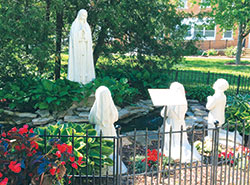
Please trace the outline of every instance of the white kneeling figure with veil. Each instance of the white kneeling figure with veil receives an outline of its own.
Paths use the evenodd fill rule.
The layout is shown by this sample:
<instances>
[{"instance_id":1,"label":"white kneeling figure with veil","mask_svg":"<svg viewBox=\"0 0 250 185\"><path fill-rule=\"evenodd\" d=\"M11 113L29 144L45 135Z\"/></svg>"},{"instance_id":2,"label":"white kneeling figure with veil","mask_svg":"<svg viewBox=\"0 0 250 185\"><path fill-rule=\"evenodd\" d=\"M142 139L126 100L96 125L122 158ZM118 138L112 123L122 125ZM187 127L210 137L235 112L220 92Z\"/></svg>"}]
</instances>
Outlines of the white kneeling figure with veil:
<instances>
[{"instance_id":1,"label":"white kneeling figure with veil","mask_svg":"<svg viewBox=\"0 0 250 185\"><path fill-rule=\"evenodd\" d=\"M189 163L192 161L200 161L201 157L197 150L196 149L194 145L193 148L193 152L191 152L191 148L192 148L188 141L187 134L187 132L183 132L182 135L182 145L181 142L181 127L182 125L184 131L186 130L185 117L185 116L187 109L187 102L183 85L177 82L173 82L170 86L170 91L173 96L173 98L177 100L180 99L184 99L184 104L180 105L167 105L167 110L166 114L167 118L164 124L165 124L165 132L170 132L170 127L172 127L172 131L178 131L178 133L172 133L171 140L171 146L169 145L170 143L170 135L169 133L165 134L163 155L169 156L169 152L170 153L170 157L174 160L180 160L181 163ZM164 113L165 109L164 107L161 112L161 116L164 117ZM171 154L170 151L170 146L171 148Z\"/></svg>"},{"instance_id":2,"label":"white kneeling figure with veil","mask_svg":"<svg viewBox=\"0 0 250 185\"><path fill-rule=\"evenodd\" d=\"M89 122L93 124L95 124L95 128L99 136L101 131L102 131L102 136L105 138L102 138L106 140L109 139L104 137L106 136L117 136L116 130L115 129L114 124L118 119L118 111L114 103L112 98L111 93L108 88L104 86L100 86L96 91L95 96L95 101L90 111L89 118ZM121 162L122 163L121 170L122 168L121 173L126 173L127 169L123 162ZM113 159L113 155L112 153L109 157L117 164L117 155L115 150L115 160ZM109 170L109 174L114 172L113 171L113 166L110 166L108 172ZM120 171L120 169L120 156L118 156L118 167ZM110 138L111 142L112 141L114 139Z\"/></svg>"}]
</instances>

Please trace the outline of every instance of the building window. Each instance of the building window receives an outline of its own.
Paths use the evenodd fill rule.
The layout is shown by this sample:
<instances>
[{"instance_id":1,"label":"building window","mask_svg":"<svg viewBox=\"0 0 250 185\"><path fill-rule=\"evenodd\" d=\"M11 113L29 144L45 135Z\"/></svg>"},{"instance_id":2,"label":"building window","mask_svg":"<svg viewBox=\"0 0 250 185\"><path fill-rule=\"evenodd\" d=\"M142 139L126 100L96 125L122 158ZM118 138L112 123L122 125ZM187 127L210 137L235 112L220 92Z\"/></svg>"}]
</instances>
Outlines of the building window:
<instances>
[{"instance_id":1,"label":"building window","mask_svg":"<svg viewBox=\"0 0 250 185\"><path fill-rule=\"evenodd\" d=\"M213 25L198 25L194 26L194 37L197 37L206 40L215 40L215 26Z\"/></svg>"},{"instance_id":2,"label":"building window","mask_svg":"<svg viewBox=\"0 0 250 185\"><path fill-rule=\"evenodd\" d=\"M180 3L179 8L183 9L187 9L188 7L188 3L187 5L188 1L187 3L188 0L180 0Z\"/></svg>"},{"instance_id":3,"label":"building window","mask_svg":"<svg viewBox=\"0 0 250 185\"><path fill-rule=\"evenodd\" d=\"M230 30L224 30L223 37L224 40L232 40L233 38L233 30L232 29Z\"/></svg>"}]
</instances>

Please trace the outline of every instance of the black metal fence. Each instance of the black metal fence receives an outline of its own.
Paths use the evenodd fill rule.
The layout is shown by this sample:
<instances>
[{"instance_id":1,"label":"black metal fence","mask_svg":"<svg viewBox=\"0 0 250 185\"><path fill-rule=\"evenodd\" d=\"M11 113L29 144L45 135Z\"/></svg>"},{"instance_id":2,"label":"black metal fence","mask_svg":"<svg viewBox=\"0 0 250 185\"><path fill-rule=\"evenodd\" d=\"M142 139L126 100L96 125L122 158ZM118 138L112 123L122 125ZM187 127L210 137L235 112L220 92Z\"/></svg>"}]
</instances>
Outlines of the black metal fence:
<instances>
[{"instance_id":1,"label":"black metal fence","mask_svg":"<svg viewBox=\"0 0 250 185\"><path fill-rule=\"evenodd\" d=\"M237 94L242 93L249 93L250 91L250 77L242 75L238 75L218 73L207 72L193 71L175 70L173 70L169 72L170 81L177 81L184 84L185 85L191 85L195 84L196 86L199 85L212 85L217 79L222 78L226 79L228 82L230 86L229 87L229 91L230 91Z\"/></svg>"},{"instance_id":2,"label":"black metal fence","mask_svg":"<svg viewBox=\"0 0 250 185\"><path fill-rule=\"evenodd\" d=\"M158 184L201 185L208 184L213 185L218 184L222 185L235 184L250 184L250 151L246 146L247 140L249 136L245 135L245 124L242 123L243 130L242 141L239 143L237 139L238 136L236 131L230 132L229 124L223 127L218 127L216 124L214 128L208 128L205 126L201 128L195 128L194 126L190 129L184 130L182 125L180 130L174 130L170 127L170 131L164 132L159 128L157 131L138 131L134 130L133 134L125 135L120 135L120 127L117 131L117 137L90 136L88 133L84 136L72 135L68 136L60 135L54 136L44 135L40 136L46 138L57 137L71 137L73 148L75 139L81 137L86 139L87 142L89 138L96 138L100 140L99 153L97 157L99 161L99 169L90 173L87 171L91 168L87 168L93 164L88 164L88 160L86 160L86 167L77 171L72 168L72 184L82 185L83 184L97 184L101 185L106 184L122 185L139 184ZM103 139L111 139L114 143L112 158L113 158L113 166L108 166L102 165L102 148L101 144ZM187 134L188 142L191 147L191 151L190 162L183 162L182 157L189 154L183 154L184 135ZM179 152L171 151L173 139L179 135ZM163 146L164 137L170 139L165 142L169 142L169 152L162 155L161 150ZM194 154L194 148L197 147L202 159L196 160L193 158ZM88 141L85 155L87 159L90 154L88 148ZM210 139L206 139L209 132L212 137ZM123 162L127 168L124 173ZM176 156L180 156L178 160L173 160ZM235 123L235 127L237 130L237 124Z\"/></svg>"}]
</instances>

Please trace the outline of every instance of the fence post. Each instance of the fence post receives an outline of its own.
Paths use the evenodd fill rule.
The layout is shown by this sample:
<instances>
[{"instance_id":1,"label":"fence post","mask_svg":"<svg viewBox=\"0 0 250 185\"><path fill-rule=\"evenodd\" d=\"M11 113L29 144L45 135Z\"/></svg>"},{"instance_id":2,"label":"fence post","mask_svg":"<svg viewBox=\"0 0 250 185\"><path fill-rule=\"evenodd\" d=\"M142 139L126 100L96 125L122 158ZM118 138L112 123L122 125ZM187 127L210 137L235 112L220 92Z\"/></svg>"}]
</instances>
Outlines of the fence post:
<instances>
[{"instance_id":1,"label":"fence post","mask_svg":"<svg viewBox=\"0 0 250 185\"><path fill-rule=\"evenodd\" d=\"M237 86L237 90L236 94L240 93L239 92L240 85L241 75L238 76Z\"/></svg>"},{"instance_id":2,"label":"fence post","mask_svg":"<svg viewBox=\"0 0 250 185\"><path fill-rule=\"evenodd\" d=\"M213 167L213 177L212 179L213 183L211 184L216 184L217 180L217 173L218 157L218 153L219 137L219 129L218 127L219 121L216 120L214 123L215 127L214 142L214 152Z\"/></svg>"},{"instance_id":3,"label":"fence post","mask_svg":"<svg viewBox=\"0 0 250 185\"><path fill-rule=\"evenodd\" d=\"M208 71L207 81L207 85L209 85L210 75L210 71Z\"/></svg>"},{"instance_id":4,"label":"fence post","mask_svg":"<svg viewBox=\"0 0 250 185\"><path fill-rule=\"evenodd\" d=\"M178 75L178 69L176 69L175 77L175 81L177 81Z\"/></svg>"}]
</instances>

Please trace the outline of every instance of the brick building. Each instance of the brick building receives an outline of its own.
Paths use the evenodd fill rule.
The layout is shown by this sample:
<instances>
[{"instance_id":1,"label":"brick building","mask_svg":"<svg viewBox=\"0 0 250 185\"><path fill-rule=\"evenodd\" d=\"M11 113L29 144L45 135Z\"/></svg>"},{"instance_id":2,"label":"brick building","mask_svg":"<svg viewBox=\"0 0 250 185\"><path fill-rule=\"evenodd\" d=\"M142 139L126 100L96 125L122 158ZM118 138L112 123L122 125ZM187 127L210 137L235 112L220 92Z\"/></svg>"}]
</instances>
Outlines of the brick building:
<instances>
[{"instance_id":1,"label":"brick building","mask_svg":"<svg viewBox=\"0 0 250 185\"><path fill-rule=\"evenodd\" d=\"M184 24L190 25L189 26L189 30L186 36L186 39L189 40L194 38L198 35L202 36L197 43L197 45L200 49L204 50L213 49L221 50L231 46L237 46L237 39L238 31L236 30L223 30L223 32L219 26L220 25L212 26L206 25L206 23L209 18L205 18L202 20L195 18L184 19ZM196 15L202 11L209 11L212 9L209 7L201 7L201 5L197 4L192 4L187 0L182 0L183 4L181 8L180 6L180 11L184 11L190 13L192 12L195 16ZM250 48L250 33L246 38L244 46L246 47L244 48ZM200 0L203 1L207 1L205 0Z\"/></svg>"}]
</instances>

